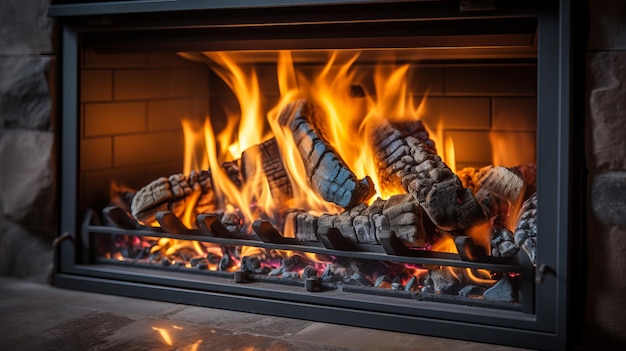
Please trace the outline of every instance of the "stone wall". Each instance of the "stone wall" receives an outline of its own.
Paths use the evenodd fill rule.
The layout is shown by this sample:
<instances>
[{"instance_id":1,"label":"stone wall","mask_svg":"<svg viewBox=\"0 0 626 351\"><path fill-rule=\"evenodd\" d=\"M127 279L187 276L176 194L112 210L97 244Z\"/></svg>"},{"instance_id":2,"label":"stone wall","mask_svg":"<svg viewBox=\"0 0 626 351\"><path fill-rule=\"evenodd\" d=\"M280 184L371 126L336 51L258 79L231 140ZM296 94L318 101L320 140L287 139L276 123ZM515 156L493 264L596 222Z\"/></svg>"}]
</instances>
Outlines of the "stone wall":
<instances>
[{"instance_id":1,"label":"stone wall","mask_svg":"<svg viewBox=\"0 0 626 351\"><path fill-rule=\"evenodd\" d=\"M593 345L626 344L626 280L623 275L626 270L626 2L619 0L589 0L590 27L587 57L587 97L588 104L586 122L586 151L589 191L587 242L588 265L586 326Z\"/></svg>"},{"instance_id":2,"label":"stone wall","mask_svg":"<svg viewBox=\"0 0 626 351\"><path fill-rule=\"evenodd\" d=\"M51 38L52 22L47 16L48 0L2 0L0 4L0 275L12 275L41 280L49 274L52 262L51 244L55 233L54 191L54 134L51 121L52 102L48 77L53 59Z\"/></svg>"}]
</instances>

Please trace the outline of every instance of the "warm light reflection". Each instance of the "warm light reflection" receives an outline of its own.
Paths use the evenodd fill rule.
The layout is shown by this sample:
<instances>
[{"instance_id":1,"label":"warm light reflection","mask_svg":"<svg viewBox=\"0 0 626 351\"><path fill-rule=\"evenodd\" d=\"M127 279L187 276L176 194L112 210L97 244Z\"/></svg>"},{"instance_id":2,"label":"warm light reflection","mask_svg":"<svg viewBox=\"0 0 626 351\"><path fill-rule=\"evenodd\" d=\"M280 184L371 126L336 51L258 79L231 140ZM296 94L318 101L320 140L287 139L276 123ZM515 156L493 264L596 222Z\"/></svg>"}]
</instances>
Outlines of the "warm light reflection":
<instances>
[{"instance_id":1,"label":"warm light reflection","mask_svg":"<svg viewBox=\"0 0 626 351\"><path fill-rule=\"evenodd\" d=\"M153 330L157 331L162 338L163 342L169 346L175 346L174 341L172 336L168 330L164 328L152 327ZM200 339L195 342L187 347L182 345L176 345L176 350L182 350L197 351L200 345L204 340ZM184 328L173 324L172 328L176 331L180 332L184 330Z\"/></svg>"},{"instance_id":2,"label":"warm light reflection","mask_svg":"<svg viewBox=\"0 0 626 351\"><path fill-rule=\"evenodd\" d=\"M171 337L169 333L166 329L162 328L152 327L153 330L157 331L165 343L170 346L173 346L173 342Z\"/></svg>"}]
</instances>

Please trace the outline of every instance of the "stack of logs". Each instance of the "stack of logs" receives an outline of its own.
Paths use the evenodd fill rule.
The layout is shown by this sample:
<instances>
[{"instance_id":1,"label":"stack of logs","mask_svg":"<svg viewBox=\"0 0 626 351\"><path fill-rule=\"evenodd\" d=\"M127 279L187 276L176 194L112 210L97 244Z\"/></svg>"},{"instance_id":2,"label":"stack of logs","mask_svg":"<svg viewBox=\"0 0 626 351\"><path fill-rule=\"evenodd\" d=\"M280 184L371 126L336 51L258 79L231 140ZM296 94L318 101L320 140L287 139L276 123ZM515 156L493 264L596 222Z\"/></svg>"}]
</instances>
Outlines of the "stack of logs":
<instances>
[{"instance_id":1,"label":"stack of logs","mask_svg":"<svg viewBox=\"0 0 626 351\"><path fill-rule=\"evenodd\" d=\"M533 258L534 252L536 197L530 197L533 181L528 169L512 169L501 167L490 167L478 170L463 170L460 178L436 155L435 146L421 121L397 123L383 122L370 129L381 187L401 193L385 200L378 198L370 201L375 192L373 183L369 176L359 180L325 137L322 126L317 125L322 111L308 100L300 99L289 104L280 114L278 123L290 130L306 169L309 184L323 199L344 209L341 213L315 216L303 210L282 208L283 218L281 233L305 241L317 240L317 233L326 231L330 227L338 228L344 237L358 243L377 244L380 233L391 230L409 247L423 247L432 242L439 230L457 235L480 222L491 220L494 228L492 256L512 256L520 246ZM180 174L159 178L141 189L133 196L130 208L133 217L143 223L153 222L158 211L170 211L180 216L192 200L197 213L221 213L224 209L215 193L211 171L207 170L184 175ZM223 170L237 187L261 172L266 175L271 194L278 204L287 204L293 195L293 187L284 168L279 147L274 138L245 151L240 159L223 164ZM512 228L509 219L521 210L522 216L516 228Z\"/></svg>"}]
</instances>

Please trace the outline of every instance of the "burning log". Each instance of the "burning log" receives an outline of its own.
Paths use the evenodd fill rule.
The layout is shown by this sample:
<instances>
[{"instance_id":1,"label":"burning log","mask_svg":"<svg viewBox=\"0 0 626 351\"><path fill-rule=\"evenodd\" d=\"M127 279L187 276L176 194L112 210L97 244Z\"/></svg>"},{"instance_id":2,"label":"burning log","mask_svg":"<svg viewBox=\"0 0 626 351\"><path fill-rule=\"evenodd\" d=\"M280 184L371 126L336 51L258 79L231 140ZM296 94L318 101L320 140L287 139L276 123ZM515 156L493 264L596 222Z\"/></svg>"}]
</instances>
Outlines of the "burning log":
<instances>
[{"instance_id":1,"label":"burning log","mask_svg":"<svg viewBox=\"0 0 626 351\"><path fill-rule=\"evenodd\" d=\"M428 144L418 138L400 130L394 125L388 123L375 128L373 135L376 155L379 163L380 172L379 177L384 186L390 189L403 189L414 197L437 227L446 231L451 231L468 228L477 222L486 219L482 208L472 194L470 189L464 188L459 178L442 161Z\"/></svg>"},{"instance_id":2,"label":"burning log","mask_svg":"<svg viewBox=\"0 0 626 351\"><path fill-rule=\"evenodd\" d=\"M496 212L491 215L499 215L503 217L507 217L511 211L518 207L520 202L523 201L526 185L524 179L515 171L509 168L500 166L498 167L486 167L482 169L477 176L475 184L475 195L478 201L485 204L489 197L495 197L507 203L508 210L503 213L501 208L491 208Z\"/></svg>"},{"instance_id":3,"label":"burning log","mask_svg":"<svg viewBox=\"0 0 626 351\"><path fill-rule=\"evenodd\" d=\"M182 174L174 174L167 178L163 177L157 179L152 182L138 191L134 196L131 203L131 211L134 218L143 223L150 223L155 221L157 212L164 211L169 211L180 217L184 212L188 205L187 201L196 201L195 206L198 213L215 211L215 200L213 188L211 182L211 174L208 170L207 171L192 172L188 177ZM198 196L191 196L193 194Z\"/></svg>"},{"instance_id":4,"label":"burning log","mask_svg":"<svg viewBox=\"0 0 626 351\"><path fill-rule=\"evenodd\" d=\"M520 207L530 190L534 192L536 188L535 179L536 169L534 165L524 165L511 168L487 166L477 170L473 168L466 168L460 171L459 175L465 185L473 189L477 199L485 208L493 224L491 241L492 255L498 257L512 257L519 251L520 243L525 240L526 235L524 231L520 231L520 239L515 238L519 235L514 235L511 230L515 230L515 224L510 220L519 217ZM531 253L535 243L531 241L527 244ZM528 227L528 223L524 222L522 226ZM521 210L523 216L524 209ZM524 217L525 222L528 217Z\"/></svg>"},{"instance_id":5,"label":"burning log","mask_svg":"<svg viewBox=\"0 0 626 351\"><path fill-rule=\"evenodd\" d=\"M250 147L243 152L241 160L241 174L245 180L253 179L261 173L264 174L267 179L270 191L273 198L278 205L286 204L288 200L293 197L293 190L286 171L283 165L277 143L275 139L270 139L261 144Z\"/></svg>"},{"instance_id":6,"label":"burning log","mask_svg":"<svg viewBox=\"0 0 626 351\"><path fill-rule=\"evenodd\" d=\"M529 257L532 263L536 266L536 255L537 245L536 241L537 233L537 221L536 217L537 209L537 195L535 193L524 202L521 208L520 215L514 235L516 245L524 250Z\"/></svg>"},{"instance_id":7,"label":"burning log","mask_svg":"<svg viewBox=\"0 0 626 351\"><path fill-rule=\"evenodd\" d=\"M387 201L379 198L370 205L360 204L347 211L333 215L325 214L318 217L302 212L288 215L284 230L285 236L297 238L304 241L311 240L316 240L317 236L331 228L338 228L344 237L356 243L376 244L380 243L379 236L381 232L390 230L395 232L397 237L403 241L407 246L422 247L426 245L429 239L423 225L423 212L421 206L414 201L411 195L406 194L392 196Z\"/></svg>"},{"instance_id":8,"label":"burning log","mask_svg":"<svg viewBox=\"0 0 626 351\"><path fill-rule=\"evenodd\" d=\"M314 190L325 200L336 204L344 208L349 209L369 199L374 193L373 183L369 177L359 180L349 168L331 145L325 141L313 122L319 118L317 108L311 102L301 99L289 104L284 108L279 117L280 124L290 129L293 137L306 168L308 180Z\"/></svg>"},{"instance_id":9,"label":"burning log","mask_svg":"<svg viewBox=\"0 0 626 351\"><path fill-rule=\"evenodd\" d=\"M136 220L145 223L150 223L155 220L157 211L170 211L180 218L191 201L196 201L194 213L211 213L225 211L217 207L218 203L213 188L211 170L198 172L192 171L188 177L182 174L174 174L167 178L163 177L157 179L145 186L133 195L130 207L131 213ZM247 181L254 178L260 173L265 174L272 195L278 204L285 204L293 195L292 187L282 163L275 139L271 139L261 144L256 145L244 151L241 160L237 160L223 163L222 168L230 181L239 188ZM225 223L231 231L242 225L240 221L229 221ZM222 218L232 218L226 215Z\"/></svg>"}]
</instances>

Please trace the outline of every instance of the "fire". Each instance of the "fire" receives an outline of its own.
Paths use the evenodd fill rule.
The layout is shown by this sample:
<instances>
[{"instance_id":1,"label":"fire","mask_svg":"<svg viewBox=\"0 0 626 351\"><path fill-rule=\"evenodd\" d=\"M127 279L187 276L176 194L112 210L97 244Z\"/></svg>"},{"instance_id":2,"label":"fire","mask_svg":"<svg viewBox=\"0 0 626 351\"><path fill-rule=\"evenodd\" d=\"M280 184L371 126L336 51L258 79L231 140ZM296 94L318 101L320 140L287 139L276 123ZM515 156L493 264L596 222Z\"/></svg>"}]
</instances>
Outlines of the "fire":
<instances>
[{"instance_id":1,"label":"fire","mask_svg":"<svg viewBox=\"0 0 626 351\"><path fill-rule=\"evenodd\" d=\"M225 141L230 137L236 137L236 140L229 140L228 149L234 160L240 158L243 151L252 146L256 145L269 138L264 132L265 126L261 104L261 98L259 85L257 75L255 70L251 68L245 70L243 66L238 65L230 56L223 52L204 52L205 55L217 64L214 68L214 70L232 90L238 101L240 109L240 114L231 112L227 120L234 125L238 122L238 133L224 133Z\"/></svg>"},{"instance_id":2,"label":"fire","mask_svg":"<svg viewBox=\"0 0 626 351\"><path fill-rule=\"evenodd\" d=\"M377 194L369 200L373 201L378 197L386 199L405 190L386 187L378 178L379 171L369 135L383 123L400 123L424 119L426 98L417 96L410 88L411 65L377 64L374 68L355 65L361 52L331 52L327 61L318 71L312 72L310 67L295 65L291 51L279 51L277 63L277 79L280 95L278 102L272 108L264 109L258 75L253 65L239 63L227 52L181 53L186 58L208 62L212 69L230 88L238 101L239 111L229 111L227 120L216 135L209 116L202 127L186 121L183 125L186 140L185 173L199 169L211 169L216 200L224 202L217 205L222 209L231 206L242 212L246 225L261 217L273 219L275 223L282 223L281 217L287 208L302 208L315 215L339 213L344 209L322 199L320 194L312 189L301 157L290 132L278 122L279 115L286 105L300 98L306 98L320 108L322 121L316 121L321 134L358 178L371 177ZM242 185L235 185L222 168L222 163L239 160L244 152L253 152L250 148L274 137L278 144L282 162L293 189L292 199L276 203L263 170L262 157L253 157L256 161L254 176ZM452 139L447 137L443 159L455 171L454 145ZM444 139L441 122L436 133L429 131L437 146ZM373 87L372 91L363 90L364 96L354 96L355 87ZM187 154L199 151L198 143L204 143L203 156ZM373 84L368 84L365 77L373 79ZM194 211L188 211L190 218Z\"/></svg>"}]
</instances>

